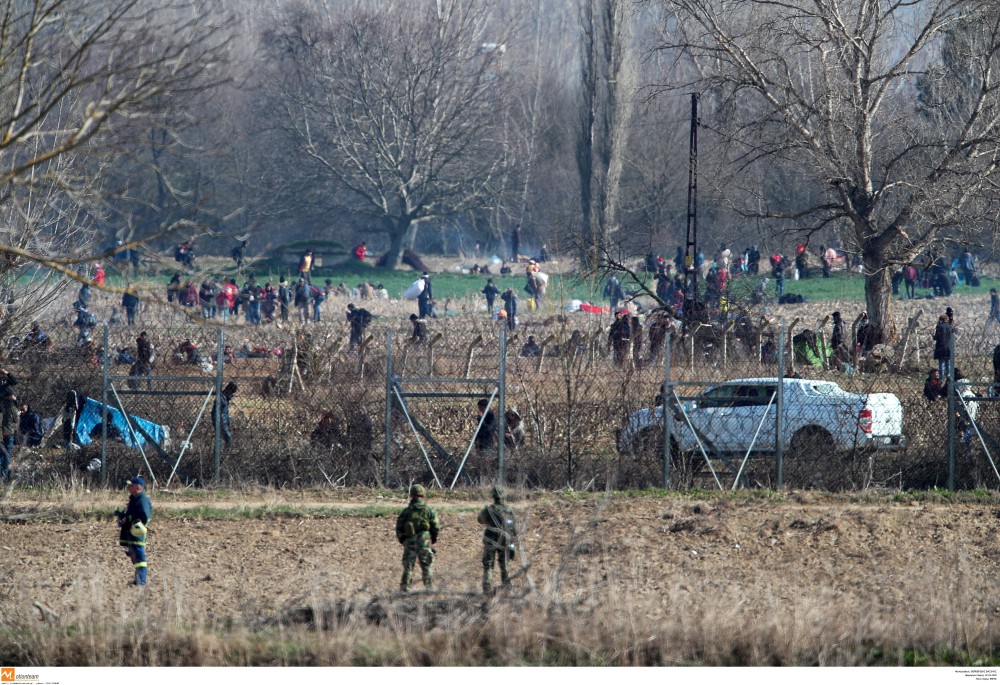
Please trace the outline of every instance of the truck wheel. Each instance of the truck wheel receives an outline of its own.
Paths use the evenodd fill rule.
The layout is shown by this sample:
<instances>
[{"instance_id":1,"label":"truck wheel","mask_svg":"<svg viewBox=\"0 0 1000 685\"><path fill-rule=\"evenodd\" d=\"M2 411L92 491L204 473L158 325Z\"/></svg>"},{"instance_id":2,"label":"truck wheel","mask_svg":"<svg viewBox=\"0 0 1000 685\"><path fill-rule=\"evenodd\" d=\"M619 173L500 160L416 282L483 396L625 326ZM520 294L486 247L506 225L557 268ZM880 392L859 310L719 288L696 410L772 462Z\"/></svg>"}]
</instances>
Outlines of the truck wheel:
<instances>
[{"instance_id":1,"label":"truck wheel","mask_svg":"<svg viewBox=\"0 0 1000 685\"><path fill-rule=\"evenodd\" d=\"M822 488L826 486L825 479L826 472L830 466L836 466L834 455L834 442L831 434L824 428L817 426L807 426L797 431L793 436L785 460L785 484L795 487Z\"/></svg>"}]
</instances>

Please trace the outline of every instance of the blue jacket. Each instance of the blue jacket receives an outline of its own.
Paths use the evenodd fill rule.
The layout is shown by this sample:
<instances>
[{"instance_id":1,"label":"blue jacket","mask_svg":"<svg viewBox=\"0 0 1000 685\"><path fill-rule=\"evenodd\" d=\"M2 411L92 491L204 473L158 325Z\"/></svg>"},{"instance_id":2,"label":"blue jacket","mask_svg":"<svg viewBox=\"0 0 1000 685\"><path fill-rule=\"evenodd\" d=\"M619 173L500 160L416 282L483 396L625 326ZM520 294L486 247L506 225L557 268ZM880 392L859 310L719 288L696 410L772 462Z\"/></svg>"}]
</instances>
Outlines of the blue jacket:
<instances>
[{"instance_id":1,"label":"blue jacket","mask_svg":"<svg viewBox=\"0 0 1000 685\"><path fill-rule=\"evenodd\" d=\"M133 545L140 546L146 546L146 536L138 537L132 535L131 528L134 523L139 522L148 525L151 515L151 502L144 491L136 495L130 495L124 516L121 520L121 526L119 540L119 544L125 546Z\"/></svg>"}]
</instances>

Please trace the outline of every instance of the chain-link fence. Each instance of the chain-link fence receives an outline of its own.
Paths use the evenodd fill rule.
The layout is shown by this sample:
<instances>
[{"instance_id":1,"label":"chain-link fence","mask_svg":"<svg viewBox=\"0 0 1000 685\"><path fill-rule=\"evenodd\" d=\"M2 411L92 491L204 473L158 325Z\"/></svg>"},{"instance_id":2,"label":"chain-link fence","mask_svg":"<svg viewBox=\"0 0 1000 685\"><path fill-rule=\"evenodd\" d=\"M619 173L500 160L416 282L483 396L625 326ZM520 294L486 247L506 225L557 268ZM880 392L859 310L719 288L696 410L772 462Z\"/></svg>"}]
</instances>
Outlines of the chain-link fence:
<instances>
[{"instance_id":1,"label":"chain-link fence","mask_svg":"<svg viewBox=\"0 0 1000 685\"><path fill-rule=\"evenodd\" d=\"M1000 421L993 395L992 329L957 332L954 365L960 372L954 396L925 387L934 358L933 325L913 316L895 348L858 344L860 322L843 321L836 341L832 320L746 321L682 328L652 314L624 337L598 315L569 314L520 326L501 339L501 323L470 315L428 320L426 338L414 341L410 323L376 319L353 344L346 321L277 326L209 326L193 323L146 329L156 354L150 369L137 365L139 328L114 326L108 329L106 367L102 331L82 343L70 326L53 330L44 346L10 341L6 367L18 379L17 394L39 416L44 435L40 445L24 437L14 456L14 472L24 483L69 476L117 480L147 470L160 482L295 485L398 485L413 481L444 487L502 479L528 487L760 487L870 488L997 487L1000 479L993 465ZM231 382L239 386L230 403L232 444L213 420L220 391ZM79 423L79 412L65 411L72 392L95 402L101 420ZM115 413L104 426L102 406Z\"/></svg>"}]
</instances>

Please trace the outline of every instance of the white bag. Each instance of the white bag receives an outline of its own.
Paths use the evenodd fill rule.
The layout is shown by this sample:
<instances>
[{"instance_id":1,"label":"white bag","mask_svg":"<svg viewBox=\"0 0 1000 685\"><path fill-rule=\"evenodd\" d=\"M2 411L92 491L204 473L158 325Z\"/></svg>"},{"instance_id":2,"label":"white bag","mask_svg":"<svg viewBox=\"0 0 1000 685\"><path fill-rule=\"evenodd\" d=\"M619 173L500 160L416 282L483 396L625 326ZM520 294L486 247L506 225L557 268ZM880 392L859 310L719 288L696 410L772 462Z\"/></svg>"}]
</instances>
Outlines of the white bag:
<instances>
[{"instance_id":1,"label":"white bag","mask_svg":"<svg viewBox=\"0 0 1000 685\"><path fill-rule=\"evenodd\" d=\"M423 278L420 278L404 291L403 298L407 300L417 300L425 287L425 283Z\"/></svg>"},{"instance_id":2,"label":"white bag","mask_svg":"<svg viewBox=\"0 0 1000 685\"><path fill-rule=\"evenodd\" d=\"M549 278L548 274L541 272L536 272L534 275L536 279L542 283L543 285L547 285Z\"/></svg>"}]
</instances>

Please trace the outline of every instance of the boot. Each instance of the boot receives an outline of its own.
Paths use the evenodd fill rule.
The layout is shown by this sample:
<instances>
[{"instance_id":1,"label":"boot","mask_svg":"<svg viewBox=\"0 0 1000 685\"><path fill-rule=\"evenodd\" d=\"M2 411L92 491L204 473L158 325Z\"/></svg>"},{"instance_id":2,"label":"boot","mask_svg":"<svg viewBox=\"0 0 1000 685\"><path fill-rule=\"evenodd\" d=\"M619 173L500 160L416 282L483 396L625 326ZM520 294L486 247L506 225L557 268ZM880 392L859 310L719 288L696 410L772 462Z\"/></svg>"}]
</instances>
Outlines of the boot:
<instances>
[{"instance_id":1,"label":"boot","mask_svg":"<svg viewBox=\"0 0 1000 685\"><path fill-rule=\"evenodd\" d=\"M140 567L135 569L135 573L134 578L133 585L139 586L141 587L146 585L147 577L147 567Z\"/></svg>"}]
</instances>

